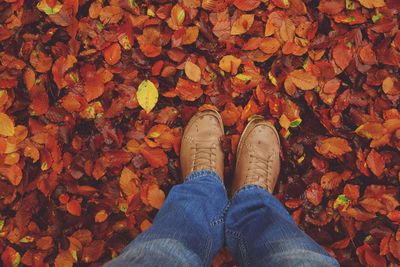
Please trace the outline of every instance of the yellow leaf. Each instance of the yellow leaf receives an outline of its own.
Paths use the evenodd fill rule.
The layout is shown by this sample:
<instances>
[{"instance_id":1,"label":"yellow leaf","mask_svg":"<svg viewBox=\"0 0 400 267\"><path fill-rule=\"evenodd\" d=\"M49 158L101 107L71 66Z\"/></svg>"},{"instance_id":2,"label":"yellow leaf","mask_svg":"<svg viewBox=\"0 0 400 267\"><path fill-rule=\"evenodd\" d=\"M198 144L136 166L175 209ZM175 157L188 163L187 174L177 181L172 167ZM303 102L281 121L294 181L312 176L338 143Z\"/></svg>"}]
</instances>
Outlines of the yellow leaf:
<instances>
[{"instance_id":1,"label":"yellow leaf","mask_svg":"<svg viewBox=\"0 0 400 267\"><path fill-rule=\"evenodd\" d=\"M158 91L154 84L154 83L149 80L144 80L139 86L137 93L137 99L140 106L148 113L154 108L158 100L158 95L159 97Z\"/></svg>"},{"instance_id":2,"label":"yellow leaf","mask_svg":"<svg viewBox=\"0 0 400 267\"><path fill-rule=\"evenodd\" d=\"M241 63L241 59L239 58L237 58L232 55L226 55L221 59L219 63L219 67L226 72L229 72L234 75L235 74L236 74L239 67Z\"/></svg>"},{"instance_id":3,"label":"yellow leaf","mask_svg":"<svg viewBox=\"0 0 400 267\"><path fill-rule=\"evenodd\" d=\"M62 5L61 3L57 1L54 7L51 7L48 5L46 0L42 0L37 4L37 8L42 11L46 13L48 15L52 15L56 14L61 11Z\"/></svg>"},{"instance_id":4,"label":"yellow leaf","mask_svg":"<svg viewBox=\"0 0 400 267\"><path fill-rule=\"evenodd\" d=\"M15 132L14 122L11 119L7 114L0 112L0 135L7 136L13 136Z\"/></svg>"}]
</instances>

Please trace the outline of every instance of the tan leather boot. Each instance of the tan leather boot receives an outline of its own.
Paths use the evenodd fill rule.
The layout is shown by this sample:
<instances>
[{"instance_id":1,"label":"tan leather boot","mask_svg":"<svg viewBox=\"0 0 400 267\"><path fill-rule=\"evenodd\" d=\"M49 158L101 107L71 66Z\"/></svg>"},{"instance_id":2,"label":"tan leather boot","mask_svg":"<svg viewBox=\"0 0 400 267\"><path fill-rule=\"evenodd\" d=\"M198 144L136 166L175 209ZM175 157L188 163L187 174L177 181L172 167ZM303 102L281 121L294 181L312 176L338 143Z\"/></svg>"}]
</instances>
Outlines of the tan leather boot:
<instances>
[{"instance_id":1,"label":"tan leather boot","mask_svg":"<svg viewBox=\"0 0 400 267\"><path fill-rule=\"evenodd\" d=\"M191 172L199 170L212 170L216 172L223 181L224 163L224 155L220 140L224 134L224 129L222 119L218 112L212 110L200 111L192 117L184 131L181 144L180 157L183 178L185 179Z\"/></svg>"},{"instance_id":2,"label":"tan leather boot","mask_svg":"<svg viewBox=\"0 0 400 267\"><path fill-rule=\"evenodd\" d=\"M272 193L277 181L280 169L280 142L278 133L273 125L261 117L257 116L249 122L242 134L237 148L236 165L235 173L231 193L233 196L243 186L252 184L260 186Z\"/></svg>"}]
</instances>

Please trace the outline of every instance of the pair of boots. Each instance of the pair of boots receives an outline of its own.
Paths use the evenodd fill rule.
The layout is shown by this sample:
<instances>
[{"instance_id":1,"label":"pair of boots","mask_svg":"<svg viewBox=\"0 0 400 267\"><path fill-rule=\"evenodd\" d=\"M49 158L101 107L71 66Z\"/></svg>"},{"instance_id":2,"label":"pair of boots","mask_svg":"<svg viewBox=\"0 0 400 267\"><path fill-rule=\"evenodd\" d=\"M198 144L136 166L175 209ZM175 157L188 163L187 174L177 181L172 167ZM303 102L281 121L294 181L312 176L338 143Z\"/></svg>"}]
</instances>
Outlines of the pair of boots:
<instances>
[{"instance_id":1,"label":"pair of boots","mask_svg":"<svg viewBox=\"0 0 400 267\"><path fill-rule=\"evenodd\" d=\"M229 191L232 196L245 185L257 185L272 193L277 181L280 169L280 159L279 155L280 147L279 135L273 125L264 119L256 117L251 119L243 132L237 147L236 165L233 183ZM222 181L224 174L224 153L221 146L221 139L224 134L224 128L222 119L219 113L213 110L200 111L192 117L185 129L182 139L180 155L182 174L185 179L192 171L207 170L211 170L217 173Z\"/></svg>"}]
</instances>

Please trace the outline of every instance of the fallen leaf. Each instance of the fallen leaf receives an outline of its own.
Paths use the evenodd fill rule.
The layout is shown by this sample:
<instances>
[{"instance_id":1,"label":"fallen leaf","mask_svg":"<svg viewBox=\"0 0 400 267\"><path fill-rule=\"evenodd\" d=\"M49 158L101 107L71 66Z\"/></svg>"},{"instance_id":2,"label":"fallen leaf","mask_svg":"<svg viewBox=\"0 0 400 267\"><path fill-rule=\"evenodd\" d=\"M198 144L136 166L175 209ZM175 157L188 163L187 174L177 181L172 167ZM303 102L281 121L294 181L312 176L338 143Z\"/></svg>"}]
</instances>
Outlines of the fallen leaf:
<instances>
[{"instance_id":1,"label":"fallen leaf","mask_svg":"<svg viewBox=\"0 0 400 267\"><path fill-rule=\"evenodd\" d=\"M141 147L140 152L150 165L154 168L159 168L165 166L168 162L168 158L164 151L162 149L158 148Z\"/></svg>"},{"instance_id":2,"label":"fallen leaf","mask_svg":"<svg viewBox=\"0 0 400 267\"><path fill-rule=\"evenodd\" d=\"M323 196L323 190L320 185L316 183L312 183L307 189L305 193L306 198L314 205L317 206L321 203Z\"/></svg>"},{"instance_id":3,"label":"fallen leaf","mask_svg":"<svg viewBox=\"0 0 400 267\"><path fill-rule=\"evenodd\" d=\"M233 3L237 8L243 11L249 11L253 10L258 7L261 3L261 0L234 0Z\"/></svg>"},{"instance_id":4,"label":"fallen leaf","mask_svg":"<svg viewBox=\"0 0 400 267\"><path fill-rule=\"evenodd\" d=\"M196 83L186 80L182 78L179 78L175 89L180 99L188 101L194 101L203 95L203 91L198 83Z\"/></svg>"},{"instance_id":5,"label":"fallen leaf","mask_svg":"<svg viewBox=\"0 0 400 267\"><path fill-rule=\"evenodd\" d=\"M317 142L315 148L317 152L329 158L333 158L338 157L344 155L344 154L352 151L352 149L349 145L348 141L344 139L336 137L330 137L332 138L327 138Z\"/></svg>"},{"instance_id":6,"label":"fallen leaf","mask_svg":"<svg viewBox=\"0 0 400 267\"><path fill-rule=\"evenodd\" d=\"M254 14L243 14L236 20L234 22L231 29L231 35L240 35L245 33L250 29L253 24L254 20Z\"/></svg>"},{"instance_id":7,"label":"fallen leaf","mask_svg":"<svg viewBox=\"0 0 400 267\"><path fill-rule=\"evenodd\" d=\"M141 83L136 94L137 99L140 106L148 113L153 109L158 101L158 91L156 87L152 81L148 80L145 80L141 82Z\"/></svg>"},{"instance_id":8,"label":"fallen leaf","mask_svg":"<svg viewBox=\"0 0 400 267\"><path fill-rule=\"evenodd\" d=\"M195 82L199 82L201 78L201 71L199 67L197 65L190 61L186 61L184 70L187 77L191 80Z\"/></svg>"},{"instance_id":9,"label":"fallen leaf","mask_svg":"<svg viewBox=\"0 0 400 267\"><path fill-rule=\"evenodd\" d=\"M219 66L223 71L231 73L233 75L235 75L236 74L241 63L241 59L236 57L232 55L226 55L228 56L224 56L219 62Z\"/></svg>"},{"instance_id":10,"label":"fallen leaf","mask_svg":"<svg viewBox=\"0 0 400 267\"><path fill-rule=\"evenodd\" d=\"M7 136L5 137L12 136L13 136L15 132L15 128L14 123L8 115L4 113L0 112L0 135Z\"/></svg>"},{"instance_id":11,"label":"fallen leaf","mask_svg":"<svg viewBox=\"0 0 400 267\"><path fill-rule=\"evenodd\" d=\"M370 170L371 170L373 174L379 177L383 174L385 167L385 162L383 158L380 153L379 154L376 150L372 149L370 153L368 155L366 161Z\"/></svg>"},{"instance_id":12,"label":"fallen leaf","mask_svg":"<svg viewBox=\"0 0 400 267\"><path fill-rule=\"evenodd\" d=\"M155 184L153 184L149 186L148 192L148 196L147 196L149 204L154 208L159 209L160 209L165 199L165 193Z\"/></svg>"},{"instance_id":13,"label":"fallen leaf","mask_svg":"<svg viewBox=\"0 0 400 267\"><path fill-rule=\"evenodd\" d=\"M297 88L304 90L311 90L318 86L318 81L316 77L311 74L311 73L304 70L295 70L291 72L290 72L287 79L290 79Z\"/></svg>"},{"instance_id":14,"label":"fallen leaf","mask_svg":"<svg viewBox=\"0 0 400 267\"><path fill-rule=\"evenodd\" d=\"M80 216L81 214L81 205L79 201L75 200L72 200L66 204L66 208L68 212L72 215L76 216Z\"/></svg>"},{"instance_id":15,"label":"fallen leaf","mask_svg":"<svg viewBox=\"0 0 400 267\"><path fill-rule=\"evenodd\" d=\"M115 65L116 64L120 61L121 57L121 48L119 44L117 43L113 43L111 46L107 47L104 51L104 58L107 63L111 65Z\"/></svg>"}]
</instances>

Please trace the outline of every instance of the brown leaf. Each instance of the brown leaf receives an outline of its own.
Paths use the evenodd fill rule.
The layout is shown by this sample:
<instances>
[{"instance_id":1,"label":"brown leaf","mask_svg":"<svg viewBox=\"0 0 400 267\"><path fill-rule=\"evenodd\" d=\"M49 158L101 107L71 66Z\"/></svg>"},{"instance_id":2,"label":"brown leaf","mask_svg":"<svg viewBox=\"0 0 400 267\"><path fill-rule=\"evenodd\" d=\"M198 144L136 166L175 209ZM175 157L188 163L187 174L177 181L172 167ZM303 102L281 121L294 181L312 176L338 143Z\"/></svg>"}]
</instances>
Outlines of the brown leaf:
<instances>
[{"instance_id":1,"label":"brown leaf","mask_svg":"<svg viewBox=\"0 0 400 267\"><path fill-rule=\"evenodd\" d=\"M97 261L103 254L104 252L105 241L101 240L94 240L92 243L87 246L84 247L82 253L82 258L83 262L88 263Z\"/></svg>"},{"instance_id":2,"label":"brown leaf","mask_svg":"<svg viewBox=\"0 0 400 267\"><path fill-rule=\"evenodd\" d=\"M306 198L314 205L317 206L321 203L323 196L323 189L316 183L312 183L307 189L305 193Z\"/></svg>"}]
</instances>

